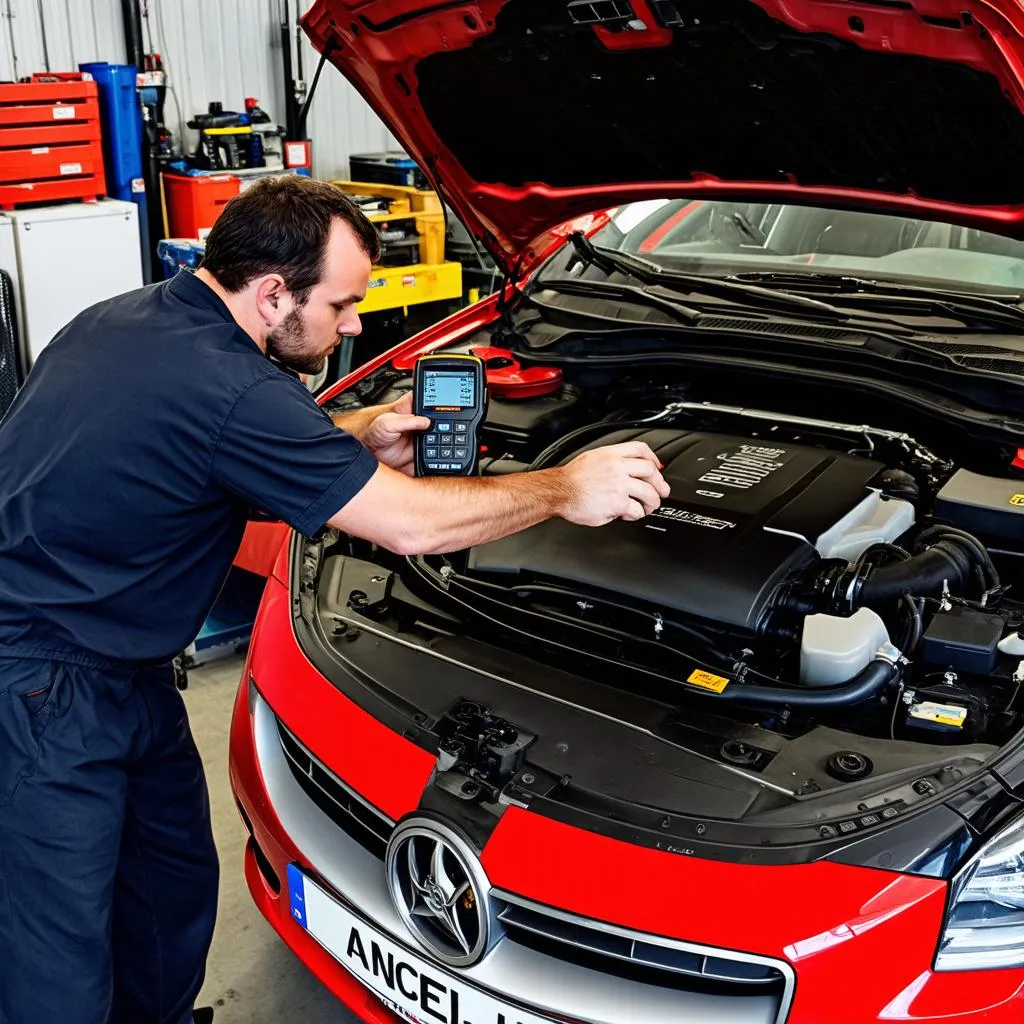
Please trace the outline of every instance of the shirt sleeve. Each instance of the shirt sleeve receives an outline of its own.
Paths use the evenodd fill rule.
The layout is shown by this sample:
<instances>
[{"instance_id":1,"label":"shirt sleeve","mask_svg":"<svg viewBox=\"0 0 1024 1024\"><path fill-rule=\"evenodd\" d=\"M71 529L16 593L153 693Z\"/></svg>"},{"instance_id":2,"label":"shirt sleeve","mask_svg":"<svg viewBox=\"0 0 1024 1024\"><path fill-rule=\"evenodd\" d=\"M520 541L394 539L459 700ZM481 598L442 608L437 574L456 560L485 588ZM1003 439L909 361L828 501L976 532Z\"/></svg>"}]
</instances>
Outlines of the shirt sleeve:
<instances>
[{"instance_id":1,"label":"shirt sleeve","mask_svg":"<svg viewBox=\"0 0 1024 1024\"><path fill-rule=\"evenodd\" d=\"M224 423L214 449L211 471L213 480L226 491L245 500L261 510L281 518L299 532L307 535L315 532L362 489L377 469L377 459L352 436L338 429L301 382L282 373L272 373L249 386L238 399Z\"/></svg>"}]
</instances>

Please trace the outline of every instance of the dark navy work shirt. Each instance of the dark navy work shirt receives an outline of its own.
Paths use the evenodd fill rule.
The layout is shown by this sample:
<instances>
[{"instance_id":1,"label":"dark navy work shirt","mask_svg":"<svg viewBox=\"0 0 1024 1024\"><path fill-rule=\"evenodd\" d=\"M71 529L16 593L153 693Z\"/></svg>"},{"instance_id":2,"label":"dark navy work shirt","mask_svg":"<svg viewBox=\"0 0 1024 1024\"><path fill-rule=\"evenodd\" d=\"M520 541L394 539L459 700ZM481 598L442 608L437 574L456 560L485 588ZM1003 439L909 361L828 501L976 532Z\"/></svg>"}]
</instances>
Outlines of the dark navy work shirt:
<instances>
[{"instance_id":1,"label":"dark navy work shirt","mask_svg":"<svg viewBox=\"0 0 1024 1024\"><path fill-rule=\"evenodd\" d=\"M166 661L194 640L230 568L251 509L273 514L305 534L316 531L366 484L378 465L370 452L335 426L296 377L274 365L236 323L219 297L202 281L183 271L172 280L112 299L83 312L44 349L0 428L0 652L102 663Z\"/></svg>"}]
</instances>

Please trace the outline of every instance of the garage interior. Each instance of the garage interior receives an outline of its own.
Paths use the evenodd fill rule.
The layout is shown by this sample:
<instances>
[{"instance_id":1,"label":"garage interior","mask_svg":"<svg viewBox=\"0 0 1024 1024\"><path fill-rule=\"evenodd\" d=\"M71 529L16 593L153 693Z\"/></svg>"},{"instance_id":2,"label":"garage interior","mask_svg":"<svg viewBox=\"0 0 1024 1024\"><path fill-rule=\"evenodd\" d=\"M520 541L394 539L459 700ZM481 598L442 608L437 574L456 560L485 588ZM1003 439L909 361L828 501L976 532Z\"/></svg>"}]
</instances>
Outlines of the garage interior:
<instances>
[{"instance_id":1,"label":"garage interior","mask_svg":"<svg viewBox=\"0 0 1024 1024\"><path fill-rule=\"evenodd\" d=\"M1024 9L1019 0L0 0L0 670L8 660L167 675L177 708L183 700L208 781L220 883L215 930L194 1024L1018 1024L1024 1020ZM277 449L237 413L264 378L243 384L213 430L178 416L188 441L210 446L194 510L223 510L223 584L195 636L173 659L95 658L89 650L6 646L5 568L32 563L34 537L2 536L19 513L29 521L50 478L24 469L24 495L2 459L17 415L54 364L64 327L116 306L118 296L172 296L218 338L217 316L318 429ZM211 270L218 228L250 198L272 193L287 208L289 187L347 204L330 215L310 288L233 289ZM47 732L69 684L56 669L9 704L37 761L14 765L4 786L7 689L0 671L0 943L14 890L3 874L17 790L46 765ZM283 357L311 322L298 314L327 278L360 283L331 297L333 346L314 369ZM82 557L84 584L54 558L56 636L86 593L107 598L105 557ZM157 448L109 427L111 480L152 482L137 466ZM424 502L410 515L398 499L366 515L364 489L388 477ZM14 427L62 458L79 425ZM191 1024L191 995L179 1021L116 1019L117 997L84 1024ZM143 594L159 573L141 556L123 559ZM100 526L117 521L116 487L94 502ZM188 444L174 449L178 482L194 469ZM0 947L0 1024L38 1024L6 1017ZM265 452L288 451L290 477ZM339 435L352 447L339 477Z\"/></svg>"}]
</instances>

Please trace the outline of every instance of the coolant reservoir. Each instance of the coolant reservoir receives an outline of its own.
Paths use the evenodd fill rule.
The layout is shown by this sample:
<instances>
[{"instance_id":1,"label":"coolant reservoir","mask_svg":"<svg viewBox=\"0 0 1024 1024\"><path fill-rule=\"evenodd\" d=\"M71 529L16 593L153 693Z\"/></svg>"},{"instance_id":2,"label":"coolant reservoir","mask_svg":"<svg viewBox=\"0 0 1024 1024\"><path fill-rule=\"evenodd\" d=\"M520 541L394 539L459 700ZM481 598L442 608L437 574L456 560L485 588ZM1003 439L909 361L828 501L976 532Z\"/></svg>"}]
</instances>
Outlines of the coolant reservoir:
<instances>
[{"instance_id":1,"label":"coolant reservoir","mask_svg":"<svg viewBox=\"0 0 1024 1024\"><path fill-rule=\"evenodd\" d=\"M822 558L841 558L853 562L871 545L884 542L891 543L912 527L915 521L915 510L912 504L902 499L885 497L879 491L872 491L846 515L816 539L815 547Z\"/></svg>"},{"instance_id":2,"label":"coolant reservoir","mask_svg":"<svg viewBox=\"0 0 1024 1024\"><path fill-rule=\"evenodd\" d=\"M868 665L878 650L889 641L888 630L879 615L870 609L862 608L847 618L823 614L808 615L804 621L801 645L800 678L802 683L809 686L834 686L848 681Z\"/></svg>"}]
</instances>

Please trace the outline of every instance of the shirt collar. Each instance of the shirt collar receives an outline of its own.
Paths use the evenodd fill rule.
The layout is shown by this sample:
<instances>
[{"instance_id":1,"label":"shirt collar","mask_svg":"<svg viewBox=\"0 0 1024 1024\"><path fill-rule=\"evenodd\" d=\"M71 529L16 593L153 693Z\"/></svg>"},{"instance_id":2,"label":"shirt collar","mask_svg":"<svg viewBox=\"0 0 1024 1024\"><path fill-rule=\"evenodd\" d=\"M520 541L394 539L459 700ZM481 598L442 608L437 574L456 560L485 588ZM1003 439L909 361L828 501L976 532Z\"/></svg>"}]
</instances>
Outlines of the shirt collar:
<instances>
[{"instance_id":1,"label":"shirt collar","mask_svg":"<svg viewBox=\"0 0 1024 1024\"><path fill-rule=\"evenodd\" d=\"M171 280L168 286L169 291L182 301L192 306L207 309L215 313L226 322L235 322L231 312L221 298L203 281L187 270L181 270Z\"/></svg>"}]
</instances>

